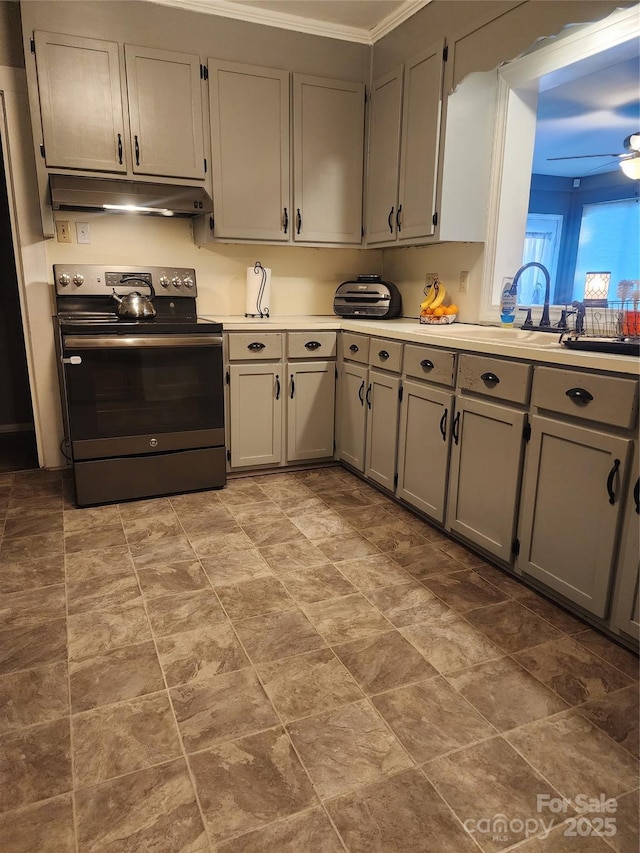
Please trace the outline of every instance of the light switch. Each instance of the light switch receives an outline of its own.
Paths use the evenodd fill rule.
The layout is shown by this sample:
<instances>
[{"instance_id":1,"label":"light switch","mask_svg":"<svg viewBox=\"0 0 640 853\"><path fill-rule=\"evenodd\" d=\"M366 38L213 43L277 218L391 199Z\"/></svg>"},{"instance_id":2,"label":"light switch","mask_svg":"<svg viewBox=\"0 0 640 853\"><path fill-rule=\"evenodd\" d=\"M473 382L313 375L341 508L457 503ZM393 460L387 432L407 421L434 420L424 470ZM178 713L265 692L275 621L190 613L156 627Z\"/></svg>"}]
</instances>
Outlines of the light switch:
<instances>
[{"instance_id":1,"label":"light switch","mask_svg":"<svg viewBox=\"0 0 640 853\"><path fill-rule=\"evenodd\" d=\"M55 224L57 241L61 243L72 243L72 236L70 228L70 221L56 220Z\"/></svg>"},{"instance_id":2,"label":"light switch","mask_svg":"<svg viewBox=\"0 0 640 853\"><path fill-rule=\"evenodd\" d=\"M80 245L81 243L87 244L91 243L91 240L89 228L89 224L84 222L76 222L76 229L77 241Z\"/></svg>"}]
</instances>

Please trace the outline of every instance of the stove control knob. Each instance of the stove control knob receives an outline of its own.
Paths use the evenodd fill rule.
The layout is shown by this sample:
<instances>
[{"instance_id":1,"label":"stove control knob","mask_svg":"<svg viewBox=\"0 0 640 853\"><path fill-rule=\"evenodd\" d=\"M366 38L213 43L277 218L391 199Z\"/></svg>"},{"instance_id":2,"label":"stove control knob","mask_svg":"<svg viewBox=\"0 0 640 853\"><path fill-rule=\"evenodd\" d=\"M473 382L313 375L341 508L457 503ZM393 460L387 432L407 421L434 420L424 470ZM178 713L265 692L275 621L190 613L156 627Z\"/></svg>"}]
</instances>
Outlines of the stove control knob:
<instances>
[{"instance_id":1,"label":"stove control knob","mask_svg":"<svg viewBox=\"0 0 640 853\"><path fill-rule=\"evenodd\" d=\"M162 275L159 280L160 284L163 288L168 288L170 283L169 277Z\"/></svg>"},{"instance_id":2,"label":"stove control knob","mask_svg":"<svg viewBox=\"0 0 640 853\"><path fill-rule=\"evenodd\" d=\"M71 279L69 275L65 273L64 273L59 276L58 280L59 284L63 287L67 287L71 282Z\"/></svg>"},{"instance_id":3,"label":"stove control knob","mask_svg":"<svg viewBox=\"0 0 640 853\"><path fill-rule=\"evenodd\" d=\"M194 282L192 278L190 277L186 277L183 282L185 287L190 289L194 287Z\"/></svg>"},{"instance_id":4,"label":"stove control knob","mask_svg":"<svg viewBox=\"0 0 640 853\"><path fill-rule=\"evenodd\" d=\"M175 278L172 278L171 282L174 288L180 288L182 284L182 280L178 277L173 277Z\"/></svg>"},{"instance_id":5,"label":"stove control knob","mask_svg":"<svg viewBox=\"0 0 640 853\"><path fill-rule=\"evenodd\" d=\"M83 275L79 274L75 274L73 278L73 282L75 286L80 286L84 283L84 279Z\"/></svg>"}]
</instances>

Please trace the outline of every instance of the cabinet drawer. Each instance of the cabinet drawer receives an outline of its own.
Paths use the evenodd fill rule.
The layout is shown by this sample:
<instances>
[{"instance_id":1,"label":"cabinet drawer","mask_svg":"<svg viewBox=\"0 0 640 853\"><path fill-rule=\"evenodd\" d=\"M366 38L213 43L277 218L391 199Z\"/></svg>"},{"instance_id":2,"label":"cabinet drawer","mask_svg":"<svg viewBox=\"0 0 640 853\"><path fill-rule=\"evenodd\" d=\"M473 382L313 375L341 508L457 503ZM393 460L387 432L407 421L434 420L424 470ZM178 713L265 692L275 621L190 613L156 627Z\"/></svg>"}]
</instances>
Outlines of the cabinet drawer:
<instances>
[{"instance_id":1,"label":"cabinet drawer","mask_svg":"<svg viewBox=\"0 0 640 853\"><path fill-rule=\"evenodd\" d=\"M317 332L311 331L305 331L301 332L292 332L288 333L288 358L307 358L311 357L332 358L336 356L336 332L332 331Z\"/></svg>"},{"instance_id":2,"label":"cabinet drawer","mask_svg":"<svg viewBox=\"0 0 640 853\"><path fill-rule=\"evenodd\" d=\"M368 364L369 354L369 336L346 332L342 332L342 345L341 349L343 358L362 363Z\"/></svg>"},{"instance_id":3,"label":"cabinet drawer","mask_svg":"<svg viewBox=\"0 0 640 853\"><path fill-rule=\"evenodd\" d=\"M229 333L229 357L230 361L239 360L276 360L282 358L283 348L283 333L265 333L256 331L247 333Z\"/></svg>"},{"instance_id":4,"label":"cabinet drawer","mask_svg":"<svg viewBox=\"0 0 640 853\"><path fill-rule=\"evenodd\" d=\"M637 414L638 386L637 380L589 374L551 368L538 367L534 370L533 403L536 407L579 418L628 429L634 426Z\"/></svg>"},{"instance_id":5,"label":"cabinet drawer","mask_svg":"<svg viewBox=\"0 0 640 853\"><path fill-rule=\"evenodd\" d=\"M398 373L402 370L402 363L403 343L381 338L374 338L373 336L370 340L369 353L369 365Z\"/></svg>"},{"instance_id":6,"label":"cabinet drawer","mask_svg":"<svg viewBox=\"0 0 640 853\"><path fill-rule=\"evenodd\" d=\"M454 383L455 376L456 354L442 349L406 344L404 351L404 371L406 375L451 387Z\"/></svg>"},{"instance_id":7,"label":"cabinet drawer","mask_svg":"<svg viewBox=\"0 0 640 853\"><path fill-rule=\"evenodd\" d=\"M528 402L531 382L531 365L467 354L461 354L459 358L458 383L458 388L464 391L468 391L488 397L501 399L524 405Z\"/></svg>"}]
</instances>

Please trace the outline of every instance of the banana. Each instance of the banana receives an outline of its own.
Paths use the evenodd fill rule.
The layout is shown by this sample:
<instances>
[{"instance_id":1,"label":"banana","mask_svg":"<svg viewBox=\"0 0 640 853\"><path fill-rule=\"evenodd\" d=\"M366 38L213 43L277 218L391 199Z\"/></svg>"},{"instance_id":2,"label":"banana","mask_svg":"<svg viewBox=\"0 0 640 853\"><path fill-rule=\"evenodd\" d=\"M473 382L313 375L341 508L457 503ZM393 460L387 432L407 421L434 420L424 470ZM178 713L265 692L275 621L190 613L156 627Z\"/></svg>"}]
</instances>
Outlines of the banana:
<instances>
[{"instance_id":1,"label":"banana","mask_svg":"<svg viewBox=\"0 0 640 853\"><path fill-rule=\"evenodd\" d=\"M446 289L444 285L436 283L433 288L436 288L436 294L434 300L431 302L430 307L435 310L437 308L442 304L446 296Z\"/></svg>"},{"instance_id":2,"label":"banana","mask_svg":"<svg viewBox=\"0 0 640 853\"><path fill-rule=\"evenodd\" d=\"M430 306L433 302L436 296L438 288L437 282L429 286L426 296L425 300L421 303L420 308L424 310Z\"/></svg>"}]
</instances>

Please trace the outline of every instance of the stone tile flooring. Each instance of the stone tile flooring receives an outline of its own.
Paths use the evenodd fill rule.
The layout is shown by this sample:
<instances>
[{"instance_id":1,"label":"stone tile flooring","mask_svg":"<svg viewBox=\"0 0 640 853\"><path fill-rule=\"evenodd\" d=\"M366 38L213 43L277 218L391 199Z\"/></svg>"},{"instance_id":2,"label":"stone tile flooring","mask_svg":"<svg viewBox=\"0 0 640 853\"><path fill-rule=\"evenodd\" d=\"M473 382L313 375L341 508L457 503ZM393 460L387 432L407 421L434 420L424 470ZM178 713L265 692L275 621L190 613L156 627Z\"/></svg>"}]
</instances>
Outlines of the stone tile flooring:
<instances>
[{"instance_id":1,"label":"stone tile flooring","mask_svg":"<svg viewBox=\"0 0 640 853\"><path fill-rule=\"evenodd\" d=\"M4 853L337 853L459 853L516 849L531 853L636 851L638 831L638 659L338 467L233 480L224 490L85 510L74 509L69 479L59 473L0 474L0 850ZM617 800L617 811L586 814L578 795L601 796ZM571 799L564 812L537 808L539 795L556 805Z\"/></svg>"}]
</instances>

